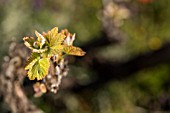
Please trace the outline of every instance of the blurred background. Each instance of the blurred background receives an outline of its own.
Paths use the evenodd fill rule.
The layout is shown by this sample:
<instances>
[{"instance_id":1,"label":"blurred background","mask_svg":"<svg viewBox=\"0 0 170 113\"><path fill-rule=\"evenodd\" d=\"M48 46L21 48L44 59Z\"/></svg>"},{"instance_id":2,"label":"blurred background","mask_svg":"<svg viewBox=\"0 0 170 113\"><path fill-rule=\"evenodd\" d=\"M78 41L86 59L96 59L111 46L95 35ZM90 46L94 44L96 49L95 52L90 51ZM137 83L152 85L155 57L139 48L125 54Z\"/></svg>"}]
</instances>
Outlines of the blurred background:
<instances>
[{"instance_id":1,"label":"blurred background","mask_svg":"<svg viewBox=\"0 0 170 113\"><path fill-rule=\"evenodd\" d=\"M76 33L76 39L74 45L81 47L81 48L88 53L83 57L70 57L69 64L69 71L68 76L63 79L59 92L55 94L48 93L39 98L33 98L33 92L32 85L27 81L23 86L28 97L34 104L46 113L166 113L170 112L170 20L170 1L168 0L47 0L0 0L0 35L1 39L0 54L0 61L2 65L4 55L8 54L9 43L13 40L15 40L19 43L23 43L22 38L25 36L34 36L34 29L40 32L47 31L56 26L58 26L60 30L66 28L72 33ZM6 109L3 113L9 113Z\"/></svg>"}]
</instances>

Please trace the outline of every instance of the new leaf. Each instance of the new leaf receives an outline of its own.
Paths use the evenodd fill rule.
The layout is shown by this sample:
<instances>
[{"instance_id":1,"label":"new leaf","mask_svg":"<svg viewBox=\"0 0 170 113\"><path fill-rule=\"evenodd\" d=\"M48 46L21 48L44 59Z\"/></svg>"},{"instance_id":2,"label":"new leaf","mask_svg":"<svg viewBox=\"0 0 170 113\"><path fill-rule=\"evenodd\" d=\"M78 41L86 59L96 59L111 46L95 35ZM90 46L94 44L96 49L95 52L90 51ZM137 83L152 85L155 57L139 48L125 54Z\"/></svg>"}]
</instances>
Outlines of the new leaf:
<instances>
[{"instance_id":1,"label":"new leaf","mask_svg":"<svg viewBox=\"0 0 170 113\"><path fill-rule=\"evenodd\" d=\"M60 45L64 42L65 36L63 33L58 33L58 28L56 27L54 28L50 31L49 31L45 37L46 37L46 39L49 43L49 45L50 47Z\"/></svg>"},{"instance_id":2,"label":"new leaf","mask_svg":"<svg viewBox=\"0 0 170 113\"><path fill-rule=\"evenodd\" d=\"M84 56L86 52L84 52L81 48L73 46L69 46L65 45L63 49L63 52L69 55L82 56Z\"/></svg>"},{"instance_id":3,"label":"new leaf","mask_svg":"<svg viewBox=\"0 0 170 113\"><path fill-rule=\"evenodd\" d=\"M25 67L26 70L28 70L28 76L30 80L35 80L33 79L37 78L37 80L41 80L42 79L48 74L48 70L50 66L49 58L42 58L38 57L36 58Z\"/></svg>"},{"instance_id":4,"label":"new leaf","mask_svg":"<svg viewBox=\"0 0 170 113\"><path fill-rule=\"evenodd\" d=\"M24 37L23 40L24 40L24 44L30 49L33 51L31 52L42 53L48 50L47 46L46 45L43 49L42 46L44 45L45 41L45 39L43 39L41 40L38 36L38 42L35 38L31 37ZM36 32L36 35L38 35L38 32Z\"/></svg>"},{"instance_id":5,"label":"new leaf","mask_svg":"<svg viewBox=\"0 0 170 113\"><path fill-rule=\"evenodd\" d=\"M48 51L44 52L47 54L48 54L49 57L51 57L51 56L56 54L62 52L63 48L63 45L62 45L66 36L62 33L58 33L58 28L56 27L54 28L48 32L45 36L45 37L47 41L49 46Z\"/></svg>"}]
</instances>

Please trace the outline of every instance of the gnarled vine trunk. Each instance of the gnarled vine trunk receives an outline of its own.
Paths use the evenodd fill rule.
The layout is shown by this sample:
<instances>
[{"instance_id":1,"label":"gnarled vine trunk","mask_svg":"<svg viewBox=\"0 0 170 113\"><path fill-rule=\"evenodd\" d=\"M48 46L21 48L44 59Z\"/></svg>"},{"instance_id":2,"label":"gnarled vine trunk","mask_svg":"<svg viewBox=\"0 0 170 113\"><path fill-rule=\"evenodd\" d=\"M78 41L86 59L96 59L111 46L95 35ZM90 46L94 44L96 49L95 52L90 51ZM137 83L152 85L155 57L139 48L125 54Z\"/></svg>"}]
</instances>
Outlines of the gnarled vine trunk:
<instances>
[{"instance_id":1,"label":"gnarled vine trunk","mask_svg":"<svg viewBox=\"0 0 170 113\"><path fill-rule=\"evenodd\" d=\"M1 95L3 100L9 108L12 113L43 113L43 111L38 108L30 101L28 99L22 87L22 85L24 78L26 74L25 69L24 71L25 62L28 56L28 52L29 53L26 47L22 44L18 44L14 42L12 42L9 48L9 55L4 57L4 63L2 63L1 71L0 76L0 95Z\"/></svg>"}]
</instances>

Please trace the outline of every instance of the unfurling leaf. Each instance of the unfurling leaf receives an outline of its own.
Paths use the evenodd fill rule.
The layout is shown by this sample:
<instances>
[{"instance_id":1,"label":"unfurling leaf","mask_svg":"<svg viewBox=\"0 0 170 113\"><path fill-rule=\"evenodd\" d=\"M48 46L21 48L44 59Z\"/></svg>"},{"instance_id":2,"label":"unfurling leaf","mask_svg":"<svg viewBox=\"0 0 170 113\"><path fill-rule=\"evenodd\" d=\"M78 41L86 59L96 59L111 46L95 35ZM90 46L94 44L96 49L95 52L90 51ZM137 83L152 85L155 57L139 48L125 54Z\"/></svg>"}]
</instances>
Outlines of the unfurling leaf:
<instances>
[{"instance_id":1,"label":"unfurling leaf","mask_svg":"<svg viewBox=\"0 0 170 113\"><path fill-rule=\"evenodd\" d=\"M31 37L25 37L23 38L24 42L24 43L28 48L33 49L33 45L35 42L36 41L35 38Z\"/></svg>"},{"instance_id":2,"label":"unfurling leaf","mask_svg":"<svg viewBox=\"0 0 170 113\"><path fill-rule=\"evenodd\" d=\"M35 38L31 37L24 37L23 40L24 40L24 44L30 49L33 51L31 52L42 53L48 50L48 47L46 46L42 48L42 46L43 46L45 42L44 43L44 39L37 38L39 39L37 41Z\"/></svg>"},{"instance_id":3,"label":"unfurling leaf","mask_svg":"<svg viewBox=\"0 0 170 113\"><path fill-rule=\"evenodd\" d=\"M85 54L85 53L81 48L73 46L69 46L65 45L63 49L63 52L69 55L82 56L86 55Z\"/></svg>"},{"instance_id":4,"label":"unfurling leaf","mask_svg":"<svg viewBox=\"0 0 170 113\"><path fill-rule=\"evenodd\" d=\"M50 64L49 58L43 58L39 59L41 58L39 57L35 59L26 66L25 69L28 70L28 76L30 80L34 80L36 77L38 81L39 80L40 80L44 78L48 73L48 71Z\"/></svg>"},{"instance_id":5,"label":"unfurling leaf","mask_svg":"<svg viewBox=\"0 0 170 113\"><path fill-rule=\"evenodd\" d=\"M43 95L43 94L47 92L47 89L44 83L36 82L33 86L33 88L35 92L34 97L39 97Z\"/></svg>"},{"instance_id":6,"label":"unfurling leaf","mask_svg":"<svg viewBox=\"0 0 170 113\"><path fill-rule=\"evenodd\" d=\"M38 53L42 53L48 50L48 47L46 47L42 49L32 49L33 52Z\"/></svg>"},{"instance_id":7,"label":"unfurling leaf","mask_svg":"<svg viewBox=\"0 0 170 113\"><path fill-rule=\"evenodd\" d=\"M35 31L35 33L37 37L36 39L32 37L23 37L24 43L28 48L32 50L32 53L30 58L28 59L27 64L25 68L28 72L28 78L31 80L36 80L34 79L43 80L34 85L35 95L33 96L38 97L42 95L42 94L47 92L48 91L55 93L57 92L61 83L61 81L62 77L67 75L68 70L67 66L67 62L64 59L66 54L67 55L83 56L86 54L85 53L81 48L73 46L73 43L75 39L75 33L73 34L69 33L67 29L65 29L59 32L57 27L56 27L45 33L44 31L41 35L39 32Z\"/></svg>"},{"instance_id":8,"label":"unfurling leaf","mask_svg":"<svg viewBox=\"0 0 170 113\"><path fill-rule=\"evenodd\" d=\"M45 43L46 39L44 38L45 37L40 34L40 32L39 34L36 30L35 33L38 38L39 39L37 39L40 44L40 50Z\"/></svg>"},{"instance_id":9,"label":"unfurling leaf","mask_svg":"<svg viewBox=\"0 0 170 113\"><path fill-rule=\"evenodd\" d=\"M63 33L66 37L64 41L64 44L69 46L73 44L73 42L75 39L75 33L73 34L69 33L67 29L65 29L60 32Z\"/></svg>"}]
</instances>

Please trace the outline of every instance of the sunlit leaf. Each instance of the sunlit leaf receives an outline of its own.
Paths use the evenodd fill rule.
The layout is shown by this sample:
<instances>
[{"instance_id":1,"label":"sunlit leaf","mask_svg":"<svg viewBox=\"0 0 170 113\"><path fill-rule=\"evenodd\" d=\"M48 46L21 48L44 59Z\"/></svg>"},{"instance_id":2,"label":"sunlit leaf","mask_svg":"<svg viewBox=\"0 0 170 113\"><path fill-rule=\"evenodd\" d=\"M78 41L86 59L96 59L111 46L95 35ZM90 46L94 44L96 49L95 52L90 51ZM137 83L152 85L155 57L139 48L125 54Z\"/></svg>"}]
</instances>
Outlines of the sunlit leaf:
<instances>
[{"instance_id":1,"label":"sunlit leaf","mask_svg":"<svg viewBox=\"0 0 170 113\"><path fill-rule=\"evenodd\" d=\"M85 54L85 53L81 48L73 46L69 46L65 45L63 49L63 52L69 55L82 56L86 55Z\"/></svg>"},{"instance_id":2,"label":"sunlit leaf","mask_svg":"<svg viewBox=\"0 0 170 113\"><path fill-rule=\"evenodd\" d=\"M63 46L61 45L58 45L50 47L50 53L48 54L53 54L53 55L57 53L62 52L63 48Z\"/></svg>"},{"instance_id":3,"label":"sunlit leaf","mask_svg":"<svg viewBox=\"0 0 170 113\"><path fill-rule=\"evenodd\" d=\"M54 40L54 45L59 45L63 43L66 36L64 34L60 33L59 32Z\"/></svg>"},{"instance_id":4,"label":"sunlit leaf","mask_svg":"<svg viewBox=\"0 0 170 113\"><path fill-rule=\"evenodd\" d=\"M32 49L32 51L38 53L42 53L48 50L48 47L46 47L42 49Z\"/></svg>"},{"instance_id":5,"label":"sunlit leaf","mask_svg":"<svg viewBox=\"0 0 170 113\"><path fill-rule=\"evenodd\" d=\"M46 52L42 53L42 56L50 58L55 55L59 53L62 53L63 49L63 45L59 45L50 47L49 48Z\"/></svg>"},{"instance_id":6,"label":"sunlit leaf","mask_svg":"<svg viewBox=\"0 0 170 113\"><path fill-rule=\"evenodd\" d=\"M25 37L23 38L24 42L24 43L28 48L33 49L33 45L36 40L35 38L31 37Z\"/></svg>"},{"instance_id":7,"label":"sunlit leaf","mask_svg":"<svg viewBox=\"0 0 170 113\"><path fill-rule=\"evenodd\" d=\"M53 30L47 31L49 32L45 34L45 38L46 38L50 46L53 46L53 43L54 39L58 33L58 28L56 27L52 29Z\"/></svg>"},{"instance_id":8,"label":"sunlit leaf","mask_svg":"<svg viewBox=\"0 0 170 113\"><path fill-rule=\"evenodd\" d=\"M39 43L40 41L40 48L42 48L42 47L45 43L46 39L44 38L45 37L40 34L40 32L39 34L36 30L35 33L38 38L39 39L37 39Z\"/></svg>"},{"instance_id":9,"label":"sunlit leaf","mask_svg":"<svg viewBox=\"0 0 170 113\"><path fill-rule=\"evenodd\" d=\"M50 46L50 47L58 45L60 45L64 42L65 36L63 33L58 33L58 28L56 27L51 30L46 34L45 33L45 38L46 38Z\"/></svg>"},{"instance_id":10,"label":"sunlit leaf","mask_svg":"<svg viewBox=\"0 0 170 113\"><path fill-rule=\"evenodd\" d=\"M39 53L35 53L33 52L29 58L28 57L27 64L30 64L31 62L41 56L40 55ZM26 67L27 67L27 66L26 65Z\"/></svg>"},{"instance_id":11,"label":"sunlit leaf","mask_svg":"<svg viewBox=\"0 0 170 113\"><path fill-rule=\"evenodd\" d=\"M36 38L30 37L24 37L23 40L24 40L24 44L30 49L34 52L39 53L41 53L47 51L48 47L46 46L43 48L42 49L43 44L42 46L41 42L39 42L36 40L34 39Z\"/></svg>"},{"instance_id":12,"label":"sunlit leaf","mask_svg":"<svg viewBox=\"0 0 170 113\"><path fill-rule=\"evenodd\" d=\"M54 60L57 64L59 60L63 59L63 53L67 54L68 55L72 55L81 56L85 55L85 53L81 48L72 46L73 42L75 38L75 34L70 34L67 30L61 31L62 32L58 33L58 28L56 27L46 33L41 34L36 31L35 32L37 39L36 39L32 37L24 37L24 43L26 46L32 50L32 54L30 58L28 59L27 63L28 63L25 68L27 71L28 69L28 76L30 80L34 80L35 79L40 80L44 78L48 73L48 72L50 65L50 59L54 59ZM45 91L45 90L42 91L46 92ZM43 89L43 87L41 88Z\"/></svg>"},{"instance_id":13,"label":"sunlit leaf","mask_svg":"<svg viewBox=\"0 0 170 113\"><path fill-rule=\"evenodd\" d=\"M28 76L30 80L35 80L33 79L37 78L37 80L41 80L42 79L48 74L48 70L50 65L49 58L43 58L39 59L41 58L39 57L35 59L28 65L27 66L25 69L28 69Z\"/></svg>"},{"instance_id":14,"label":"sunlit leaf","mask_svg":"<svg viewBox=\"0 0 170 113\"><path fill-rule=\"evenodd\" d=\"M53 27L55 28L51 29L52 30L48 32L49 34L50 39L52 40L54 37L55 39L58 33L58 27Z\"/></svg>"}]
</instances>

